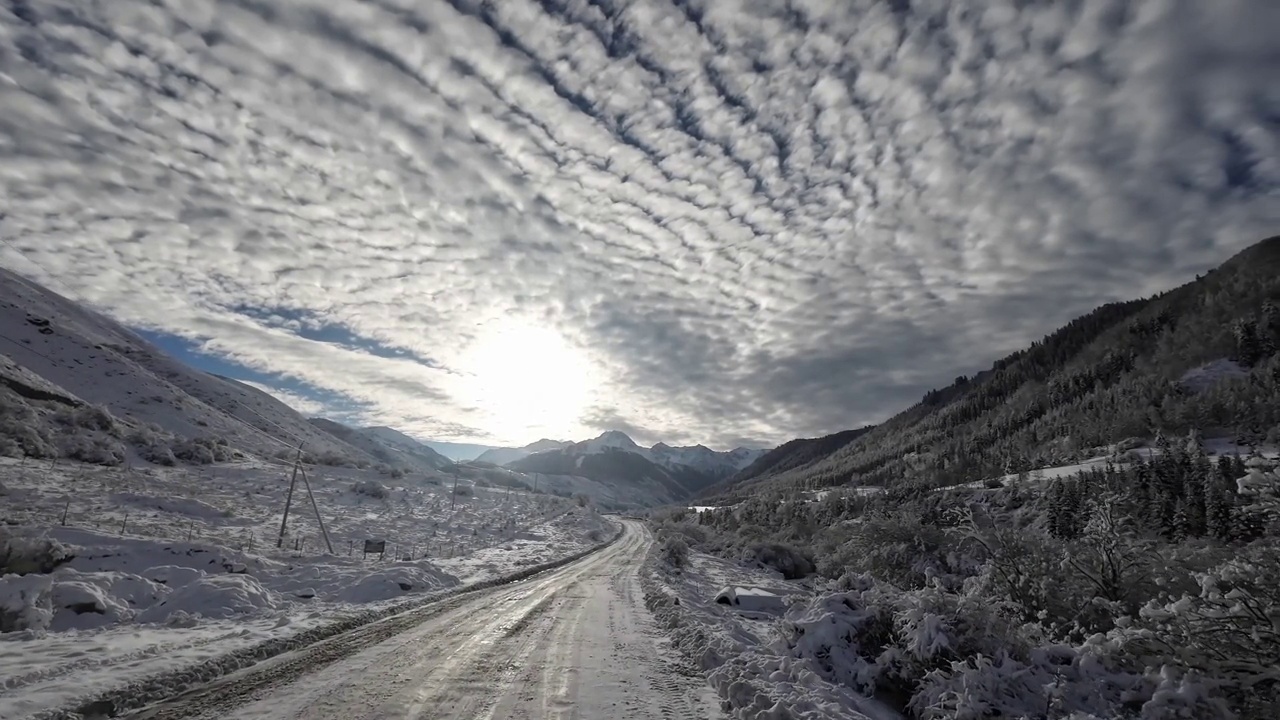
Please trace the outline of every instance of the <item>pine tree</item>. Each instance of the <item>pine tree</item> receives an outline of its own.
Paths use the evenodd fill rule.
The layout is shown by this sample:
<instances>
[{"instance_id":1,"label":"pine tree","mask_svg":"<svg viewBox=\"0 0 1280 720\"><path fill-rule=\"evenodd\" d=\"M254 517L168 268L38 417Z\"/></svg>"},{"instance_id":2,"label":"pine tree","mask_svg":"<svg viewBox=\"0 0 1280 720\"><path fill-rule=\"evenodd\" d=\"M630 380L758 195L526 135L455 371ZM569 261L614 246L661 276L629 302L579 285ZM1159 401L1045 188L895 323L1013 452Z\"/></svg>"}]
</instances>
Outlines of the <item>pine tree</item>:
<instances>
[{"instance_id":1,"label":"pine tree","mask_svg":"<svg viewBox=\"0 0 1280 720\"><path fill-rule=\"evenodd\" d=\"M1183 500L1176 500L1175 503L1171 522L1166 536L1170 541L1177 542L1187 538L1190 534L1187 508Z\"/></svg>"},{"instance_id":2,"label":"pine tree","mask_svg":"<svg viewBox=\"0 0 1280 720\"><path fill-rule=\"evenodd\" d=\"M1184 484L1184 498L1183 505L1185 534L1189 536L1198 537L1205 535L1207 528L1207 515L1205 485L1205 476L1197 473L1187 477Z\"/></svg>"},{"instance_id":3,"label":"pine tree","mask_svg":"<svg viewBox=\"0 0 1280 720\"><path fill-rule=\"evenodd\" d=\"M1215 538L1225 542L1233 540L1236 536L1234 505L1231 496L1225 488L1221 476L1217 476L1206 487L1206 526L1209 534Z\"/></svg>"},{"instance_id":4,"label":"pine tree","mask_svg":"<svg viewBox=\"0 0 1280 720\"><path fill-rule=\"evenodd\" d=\"M1267 354L1274 354L1276 348L1280 347L1280 308L1272 300L1268 299L1262 304L1259 330L1265 343L1271 351Z\"/></svg>"},{"instance_id":5,"label":"pine tree","mask_svg":"<svg viewBox=\"0 0 1280 720\"><path fill-rule=\"evenodd\" d=\"M1251 367L1256 364L1262 359L1264 350L1256 322L1252 320L1241 319L1236 321L1233 329L1236 345L1236 360L1241 364L1247 367Z\"/></svg>"}]
</instances>

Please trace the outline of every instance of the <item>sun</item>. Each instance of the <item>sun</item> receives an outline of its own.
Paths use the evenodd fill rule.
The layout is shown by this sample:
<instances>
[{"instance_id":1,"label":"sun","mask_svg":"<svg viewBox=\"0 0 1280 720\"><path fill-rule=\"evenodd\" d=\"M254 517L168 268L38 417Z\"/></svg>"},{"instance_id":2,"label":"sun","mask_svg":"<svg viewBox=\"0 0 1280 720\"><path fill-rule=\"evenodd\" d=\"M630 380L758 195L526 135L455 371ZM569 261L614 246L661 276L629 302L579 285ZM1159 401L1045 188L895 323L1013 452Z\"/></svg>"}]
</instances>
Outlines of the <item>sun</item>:
<instances>
[{"instance_id":1,"label":"sun","mask_svg":"<svg viewBox=\"0 0 1280 720\"><path fill-rule=\"evenodd\" d=\"M486 416L486 430L496 436L510 438L556 436L573 432L589 403L596 375L586 353L572 345L559 333L536 325L507 320L488 327L465 352L459 369L464 373L464 397Z\"/></svg>"}]
</instances>

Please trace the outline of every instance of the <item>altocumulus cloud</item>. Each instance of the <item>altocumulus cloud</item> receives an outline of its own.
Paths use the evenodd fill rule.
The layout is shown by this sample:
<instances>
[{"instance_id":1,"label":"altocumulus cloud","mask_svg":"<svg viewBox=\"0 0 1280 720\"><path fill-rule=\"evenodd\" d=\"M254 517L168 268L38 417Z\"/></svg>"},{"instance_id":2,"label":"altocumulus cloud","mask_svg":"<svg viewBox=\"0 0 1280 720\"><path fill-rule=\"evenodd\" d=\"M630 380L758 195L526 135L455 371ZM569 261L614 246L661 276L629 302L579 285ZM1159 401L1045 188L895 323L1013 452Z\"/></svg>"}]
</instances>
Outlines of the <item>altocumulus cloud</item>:
<instances>
[{"instance_id":1,"label":"altocumulus cloud","mask_svg":"<svg viewBox=\"0 0 1280 720\"><path fill-rule=\"evenodd\" d=\"M1096 304L1167 288L1280 227L1280 4L1263 0L908 1L796 0L616 1L212 0L8 0L0 18L0 261L77 294L134 326L180 335L224 359L346 396L380 421L426 436L515 441L622 426L651 441L770 442L879 420L957 373L972 371ZM554 332L600 370L590 404L569 423L485 438L487 415L453 381L487 324L508 316Z\"/></svg>"}]
</instances>

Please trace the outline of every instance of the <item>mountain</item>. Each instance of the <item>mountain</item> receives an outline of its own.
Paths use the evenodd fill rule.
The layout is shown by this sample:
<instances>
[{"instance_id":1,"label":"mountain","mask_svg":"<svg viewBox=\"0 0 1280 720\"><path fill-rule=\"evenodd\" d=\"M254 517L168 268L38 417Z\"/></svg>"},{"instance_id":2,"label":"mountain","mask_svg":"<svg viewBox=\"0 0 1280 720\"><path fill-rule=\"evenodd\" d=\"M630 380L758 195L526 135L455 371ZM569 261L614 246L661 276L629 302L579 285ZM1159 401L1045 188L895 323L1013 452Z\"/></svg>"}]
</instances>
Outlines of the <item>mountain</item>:
<instances>
[{"instance_id":1,"label":"mountain","mask_svg":"<svg viewBox=\"0 0 1280 720\"><path fill-rule=\"evenodd\" d=\"M534 454L570 448L572 457L598 454L614 450L635 454L667 470L669 474L684 474L691 470L716 479L724 478L748 466L763 454L765 450L739 448L726 452L718 452L701 445L689 447L672 447L660 442L651 448L640 446L623 431L606 431L599 436L582 442L573 443L543 439L521 448L498 448L482 454L477 460L498 465L509 465Z\"/></svg>"},{"instance_id":2,"label":"mountain","mask_svg":"<svg viewBox=\"0 0 1280 720\"><path fill-rule=\"evenodd\" d=\"M494 465L506 465L536 453L563 448L571 444L567 442L545 439L541 439L528 445L518 448L495 448L485 451L475 459L480 462L490 463Z\"/></svg>"},{"instance_id":3,"label":"mountain","mask_svg":"<svg viewBox=\"0 0 1280 720\"><path fill-rule=\"evenodd\" d=\"M622 431L608 431L595 438L571 444L542 442L561 446L539 452L525 453L523 457L505 463L505 467L523 472L582 478L629 493L639 492L652 498L648 505L681 501L741 469L761 455L763 451L740 448L727 452L717 452L703 446L673 447L660 443L650 448L641 447ZM502 457L495 452L490 457Z\"/></svg>"},{"instance_id":4,"label":"mountain","mask_svg":"<svg viewBox=\"0 0 1280 720\"><path fill-rule=\"evenodd\" d=\"M476 459L485 452L494 448L494 446L471 443L461 443L445 441L423 440L423 444L442 455L456 462L463 462Z\"/></svg>"},{"instance_id":5,"label":"mountain","mask_svg":"<svg viewBox=\"0 0 1280 720\"><path fill-rule=\"evenodd\" d=\"M534 473L567 477L581 477L608 487L617 488L621 493L644 498L644 504L664 504L686 499L707 484L709 480L692 471L672 472L659 466L640 455L614 447L607 447L591 452L579 452L581 444L531 455L507 465L507 468L528 474Z\"/></svg>"},{"instance_id":6,"label":"mountain","mask_svg":"<svg viewBox=\"0 0 1280 720\"><path fill-rule=\"evenodd\" d=\"M199 439L256 455L290 457L301 441L310 456L355 462L372 460L348 444L311 426L301 415L269 395L247 385L189 368L121 325L10 271L0 269L0 353L16 368L86 405L98 406L123 423L120 434L163 435L175 441ZM47 414L28 397L25 407L5 407L11 419L21 413L34 423ZM10 392L23 395L6 382Z\"/></svg>"},{"instance_id":7,"label":"mountain","mask_svg":"<svg viewBox=\"0 0 1280 720\"><path fill-rule=\"evenodd\" d=\"M792 441L765 455L753 466L706 492L725 500L769 490L787 491L849 484L881 486L905 482L944 485L1073 461L1108 453L1108 445L1128 438L1188 433L1192 428L1211 436L1229 436L1249 444L1280 439L1280 290L1280 237L1272 237L1240 253L1217 268L1180 287L1149 298L1103 305L1022 350L996 361L989 369L926 394L919 402L878 426L813 440Z\"/></svg>"},{"instance_id":8,"label":"mountain","mask_svg":"<svg viewBox=\"0 0 1280 720\"><path fill-rule=\"evenodd\" d=\"M360 433L371 438L382 445L410 458L420 464L433 468L442 468L453 463L453 460L422 442L390 427L380 426L360 429Z\"/></svg>"},{"instance_id":9,"label":"mountain","mask_svg":"<svg viewBox=\"0 0 1280 720\"><path fill-rule=\"evenodd\" d=\"M387 447L343 426L316 424L265 392L232 379L202 372L177 361L124 326L16 274L0 268L0 454L66 457L111 464L142 460L161 463L226 461L238 455L292 459L301 442L307 461L335 465L375 466L392 458L405 468L448 462L425 447Z\"/></svg>"},{"instance_id":10,"label":"mountain","mask_svg":"<svg viewBox=\"0 0 1280 720\"><path fill-rule=\"evenodd\" d=\"M380 462L389 466L411 472L427 472L437 470L453 464L452 461L423 444L390 428L377 428L355 429L327 419L313 418L309 423L359 449Z\"/></svg>"},{"instance_id":11,"label":"mountain","mask_svg":"<svg viewBox=\"0 0 1280 720\"><path fill-rule=\"evenodd\" d=\"M689 447L672 447L660 442L644 453L651 461L670 469L682 467L689 468L716 478L722 478L733 474L748 466L764 454L765 450L739 447L727 452L718 452L701 445Z\"/></svg>"},{"instance_id":12,"label":"mountain","mask_svg":"<svg viewBox=\"0 0 1280 720\"><path fill-rule=\"evenodd\" d=\"M755 455L755 459L725 480L722 484L709 488L706 493L748 483L756 478L774 475L796 468L802 467L816 460L823 458L848 445L874 428L874 426L867 426L862 428L844 431L817 438L792 440L772 450L761 452Z\"/></svg>"}]
</instances>

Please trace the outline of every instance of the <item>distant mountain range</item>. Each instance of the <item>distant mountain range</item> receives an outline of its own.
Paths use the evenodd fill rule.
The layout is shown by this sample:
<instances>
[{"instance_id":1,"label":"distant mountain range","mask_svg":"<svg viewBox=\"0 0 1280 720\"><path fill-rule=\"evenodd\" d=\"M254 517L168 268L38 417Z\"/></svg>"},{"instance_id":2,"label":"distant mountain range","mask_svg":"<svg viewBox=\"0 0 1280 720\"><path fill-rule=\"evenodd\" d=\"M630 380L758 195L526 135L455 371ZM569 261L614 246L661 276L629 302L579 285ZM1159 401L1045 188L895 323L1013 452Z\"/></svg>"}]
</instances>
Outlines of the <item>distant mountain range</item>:
<instances>
[{"instance_id":1,"label":"distant mountain range","mask_svg":"<svg viewBox=\"0 0 1280 720\"><path fill-rule=\"evenodd\" d=\"M577 443L541 441L525 448L510 450L511 454L522 456L504 464L507 468L526 473L581 477L605 483L619 483L645 490L664 503L682 500L745 467L765 451L742 448L727 452L717 452L701 446L679 448L658 444L650 448L642 447L621 431L608 431L595 438Z\"/></svg>"},{"instance_id":2,"label":"distant mountain range","mask_svg":"<svg viewBox=\"0 0 1280 720\"><path fill-rule=\"evenodd\" d=\"M291 460L301 445L306 462L425 474L454 473L501 484L524 485L562 494L583 493L620 508L679 501L750 464L762 451L741 448L723 454L703 447L675 448L660 444L643 449L621 432L609 432L581 443L541 440L521 448L490 448L463 466L420 441L389 427L354 428L329 419L305 417L262 390L233 379L207 373L181 363L125 327L14 273L0 269L0 455L68 458L109 465L130 463L197 464L255 457ZM479 449L456 447L463 455Z\"/></svg>"}]
</instances>

